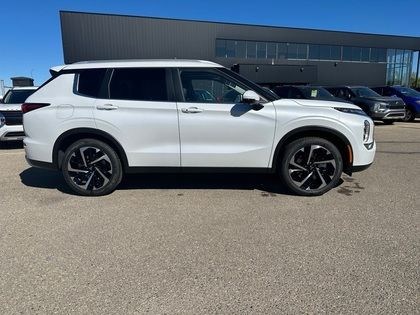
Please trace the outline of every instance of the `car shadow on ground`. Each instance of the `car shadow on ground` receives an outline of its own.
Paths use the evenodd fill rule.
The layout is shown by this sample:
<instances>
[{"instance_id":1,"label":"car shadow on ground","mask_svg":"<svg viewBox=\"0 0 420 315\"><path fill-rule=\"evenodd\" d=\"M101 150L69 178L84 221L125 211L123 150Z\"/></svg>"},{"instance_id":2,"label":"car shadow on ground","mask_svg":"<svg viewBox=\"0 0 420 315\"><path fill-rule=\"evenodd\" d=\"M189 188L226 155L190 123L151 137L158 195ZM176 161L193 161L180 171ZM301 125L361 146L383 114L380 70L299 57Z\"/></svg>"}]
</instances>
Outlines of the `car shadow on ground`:
<instances>
[{"instance_id":1,"label":"car shadow on ground","mask_svg":"<svg viewBox=\"0 0 420 315\"><path fill-rule=\"evenodd\" d=\"M162 174L129 174L125 175L123 180L117 190L153 189L204 189L239 190L257 190L261 191L262 196L272 196L278 194L290 195L277 176L269 174L200 174L196 173L192 174L175 174L171 173L167 174ZM56 189L67 194L74 194L68 187L61 173L57 171L52 171L31 167L20 173L21 182L25 185L31 187L49 189Z\"/></svg>"},{"instance_id":2,"label":"car shadow on ground","mask_svg":"<svg viewBox=\"0 0 420 315\"><path fill-rule=\"evenodd\" d=\"M414 120L409 122L405 122L400 120L396 121L396 123L401 123L409 125L410 124L416 123L420 123L420 119L416 119ZM393 124L387 124L381 121L374 121L375 126L379 127L382 126L393 126Z\"/></svg>"},{"instance_id":3,"label":"car shadow on ground","mask_svg":"<svg viewBox=\"0 0 420 315\"><path fill-rule=\"evenodd\" d=\"M22 149L23 147L23 142L21 141L3 141L5 142L0 142L0 148L1 150L6 149L4 150L11 149Z\"/></svg>"}]
</instances>

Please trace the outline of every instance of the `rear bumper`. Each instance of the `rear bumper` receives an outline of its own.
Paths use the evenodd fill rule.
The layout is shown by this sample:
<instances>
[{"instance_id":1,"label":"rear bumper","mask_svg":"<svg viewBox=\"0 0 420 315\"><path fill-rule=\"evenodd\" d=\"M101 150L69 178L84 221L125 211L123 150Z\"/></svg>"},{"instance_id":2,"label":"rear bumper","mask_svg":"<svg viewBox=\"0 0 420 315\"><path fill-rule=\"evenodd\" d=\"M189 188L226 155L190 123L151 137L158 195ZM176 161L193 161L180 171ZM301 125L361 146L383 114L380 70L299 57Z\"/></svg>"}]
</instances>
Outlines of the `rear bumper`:
<instances>
[{"instance_id":1,"label":"rear bumper","mask_svg":"<svg viewBox=\"0 0 420 315\"><path fill-rule=\"evenodd\" d=\"M7 125L3 125L0 129L0 141L14 141L23 140L24 136L23 126L21 125L13 125L11 126Z\"/></svg>"}]
</instances>

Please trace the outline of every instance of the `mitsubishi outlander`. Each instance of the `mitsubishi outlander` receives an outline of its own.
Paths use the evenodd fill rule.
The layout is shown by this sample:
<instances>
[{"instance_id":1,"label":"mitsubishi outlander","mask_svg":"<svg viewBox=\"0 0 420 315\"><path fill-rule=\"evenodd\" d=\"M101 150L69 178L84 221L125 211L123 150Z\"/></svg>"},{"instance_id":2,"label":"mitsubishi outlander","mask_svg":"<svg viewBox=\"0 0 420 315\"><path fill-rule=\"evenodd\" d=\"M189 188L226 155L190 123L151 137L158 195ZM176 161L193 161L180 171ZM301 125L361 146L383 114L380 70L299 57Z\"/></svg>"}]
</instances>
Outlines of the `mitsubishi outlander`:
<instances>
[{"instance_id":1,"label":"mitsubishi outlander","mask_svg":"<svg viewBox=\"0 0 420 315\"><path fill-rule=\"evenodd\" d=\"M262 172L278 174L289 189L299 195L321 195L337 185L343 172L350 174L367 168L374 160L376 146L373 135L374 122L357 106L343 102L297 99L277 99L273 94L254 83L219 65L208 61L182 60L128 60L85 62L51 68L52 78L30 96L22 107L25 134L24 143L27 161L32 165L61 171L69 187L78 194L95 196L108 194L115 190L121 181L124 173L161 172L169 171Z\"/></svg>"}]
</instances>

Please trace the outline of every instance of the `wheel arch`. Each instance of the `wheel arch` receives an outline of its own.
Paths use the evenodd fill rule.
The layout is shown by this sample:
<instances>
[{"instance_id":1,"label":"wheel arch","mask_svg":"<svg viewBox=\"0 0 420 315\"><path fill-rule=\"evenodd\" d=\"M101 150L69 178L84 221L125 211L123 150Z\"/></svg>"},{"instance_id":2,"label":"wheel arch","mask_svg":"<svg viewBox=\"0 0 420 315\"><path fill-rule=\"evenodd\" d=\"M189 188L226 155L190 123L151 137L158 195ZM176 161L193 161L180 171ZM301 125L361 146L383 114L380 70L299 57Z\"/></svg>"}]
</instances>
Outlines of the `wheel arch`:
<instances>
[{"instance_id":1,"label":"wheel arch","mask_svg":"<svg viewBox=\"0 0 420 315\"><path fill-rule=\"evenodd\" d=\"M53 148L53 153L52 159L54 168L61 169L61 165L64 155L65 150L73 143L76 141L87 138L99 140L109 145L115 150L121 161L124 171L128 170L128 160L125 152L123 148L119 142L112 136L104 131L92 128L76 128L67 131L60 135L55 142Z\"/></svg>"},{"instance_id":2,"label":"wheel arch","mask_svg":"<svg viewBox=\"0 0 420 315\"><path fill-rule=\"evenodd\" d=\"M293 130L284 135L277 144L273 154L272 163L272 167L274 171L277 171L280 162L284 151L284 147L295 140L305 137L317 137L325 139L333 143L337 147L341 154L343 159L343 171L347 174L351 175L351 170L353 163L353 150L350 142L345 135L338 131L330 128L318 126L305 126Z\"/></svg>"}]
</instances>

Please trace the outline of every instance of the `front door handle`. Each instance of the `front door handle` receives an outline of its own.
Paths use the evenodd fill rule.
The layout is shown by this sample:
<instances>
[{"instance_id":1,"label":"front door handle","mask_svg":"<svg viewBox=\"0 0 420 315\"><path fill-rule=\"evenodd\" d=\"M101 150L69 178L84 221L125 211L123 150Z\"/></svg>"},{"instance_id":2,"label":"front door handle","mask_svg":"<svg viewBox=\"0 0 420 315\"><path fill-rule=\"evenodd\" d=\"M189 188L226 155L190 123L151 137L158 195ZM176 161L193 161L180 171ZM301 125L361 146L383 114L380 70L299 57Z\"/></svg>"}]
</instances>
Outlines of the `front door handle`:
<instances>
[{"instance_id":1,"label":"front door handle","mask_svg":"<svg viewBox=\"0 0 420 315\"><path fill-rule=\"evenodd\" d=\"M118 106L111 104L101 104L96 106L96 108L99 110L114 110L118 109Z\"/></svg>"},{"instance_id":2,"label":"front door handle","mask_svg":"<svg viewBox=\"0 0 420 315\"><path fill-rule=\"evenodd\" d=\"M197 107L190 107L188 108L183 108L180 110L184 113L199 113L203 112L203 109L201 109Z\"/></svg>"}]
</instances>

